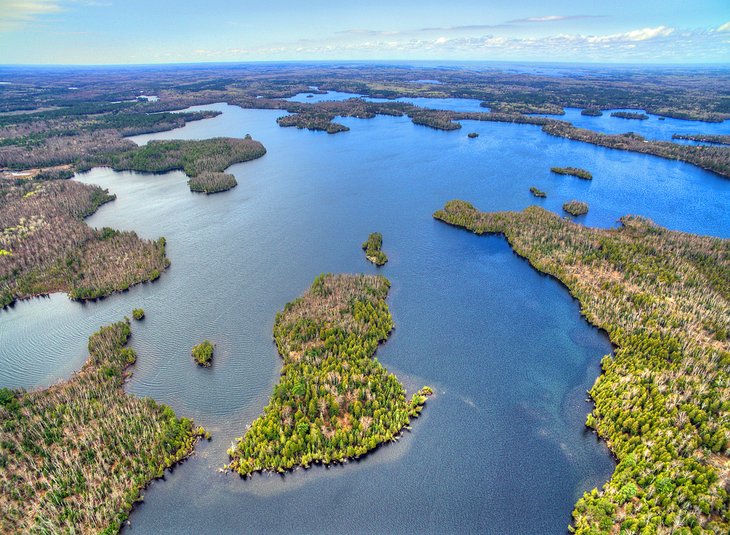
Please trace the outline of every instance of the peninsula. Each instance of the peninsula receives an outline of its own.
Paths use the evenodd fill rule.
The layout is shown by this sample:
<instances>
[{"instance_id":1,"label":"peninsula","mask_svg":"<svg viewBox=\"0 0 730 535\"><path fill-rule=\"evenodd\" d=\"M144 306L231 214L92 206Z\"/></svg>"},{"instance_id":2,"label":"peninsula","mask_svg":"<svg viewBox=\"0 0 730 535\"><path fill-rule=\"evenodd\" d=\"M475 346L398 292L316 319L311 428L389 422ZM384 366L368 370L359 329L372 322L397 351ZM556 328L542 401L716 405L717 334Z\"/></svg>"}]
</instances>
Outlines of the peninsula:
<instances>
[{"instance_id":1,"label":"peninsula","mask_svg":"<svg viewBox=\"0 0 730 535\"><path fill-rule=\"evenodd\" d=\"M641 217L623 217L621 229L595 229L576 224L534 205L520 212L483 213L465 201L451 201L433 217L479 234L503 234L516 253L528 260L533 267L560 280L580 302L582 312L590 323L606 331L616 348L614 356L606 355L601 362L603 372L589 392L596 405L585 424L604 438L617 460L616 472L601 490L588 491L574 506L572 531L583 535L614 532L687 532L727 533L730 528L728 473L730 354L728 323L730 316L730 241L666 230Z\"/></svg>"},{"instance_id":2,"label":"peninsula","mask_svg":"<svg viewBox=\"0 0 730 535\"><path fill-rule=\"evenodd\" d=\"M6 388L0 390L0 494L0 530L4 533L81 533L118 533L144 487L153 479L162 477L165 470L189 456L198 437L206 434L202 428L195 429L190 419L177 417L172 409L148 398L140 399L125 393L123 387L127 368L136 361L136 353L125 345L131 334L129 319L102 328L88 339L89 357L82 369L68 380L45 389L33 392L13 391Z\"/></svg>"}]
</instances>

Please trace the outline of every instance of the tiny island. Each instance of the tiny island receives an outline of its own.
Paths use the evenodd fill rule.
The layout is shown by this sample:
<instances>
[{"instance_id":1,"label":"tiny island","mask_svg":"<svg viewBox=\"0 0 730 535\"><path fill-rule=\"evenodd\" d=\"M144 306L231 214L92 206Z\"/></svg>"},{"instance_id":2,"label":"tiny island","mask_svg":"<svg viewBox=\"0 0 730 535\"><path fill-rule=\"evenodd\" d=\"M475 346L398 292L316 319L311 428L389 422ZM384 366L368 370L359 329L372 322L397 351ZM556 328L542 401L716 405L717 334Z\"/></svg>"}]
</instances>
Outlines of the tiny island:
<instances>
[{"instance_id":1,"label":"tiny island","mask_svg":"<svg viewBox=\"0 0 730 535\"><path fill-rule=\"evenodd\" d=\"M476 132L471 132L466 136L469 138L473 139L479 137L479 134Z\"/></svg>"},{"instance_id":2,"label":"tiny island","mask_svg":"<svg viewBox=\"0 0 730 535\"><path fill-rule=\"evenodd\" d=\"M547 194L543 191L534 186L532 186L531 188L530 186L530 191L534 197L541 198L546 198Z\"/></svg>"},{"instance_id":3,"label":"tiny island","mask_svg":"<svg viewBox=\"0 0 730 535\"><path fill-rule=\"evenodd\" d=\"M137 308L133 310L132 315L133 313L133 318L138 321L142 320L145 316L145 311L141 308Z\"/></svg>"},{"instance_id":4,"label":"tiny island","mask_svg":"<svg viewBox=\"0 0 730 535\"><path fill-rule=\"evenodd\" d=\"M567 175L574 176L581 179L587 180L591 180L593 177L591 173L584 169L570 166L568 167L551 167L550 170L553 173L563 175Z\"/></svg>"},{"instance_id":5,"label":"tiny island","mask_svg":"<svg viewBox=\"0 0 730 535\"><path fill-rule=\"evenodd\" d=\"M383 241L382 234L375 232L370 234L367 240L362 244L362 248L365 252L366 258L371 262L377 266L381 266L388 262L387 255L381 250Z\"/></svg>"},{"instance_id":6,"label":"tiny island","mask_svg":"<svg viewBox=\"0 0 730 535\"><path fill-rule=\"evenodd\" d=\"M194 360L201 367L211 367L215 346L209 340L205 340L193 347L191 353Z\"/></svg>"},{"instance_id":7,"label":"tiny island","mask_svg":"<svg viewBox=\"0 0 730 535\"><path fill-rule=\"evenodd\" d=\"M584 215L589 212L589 207L587 203L580 201L575 200L571 200L563 204L562 207L564 211L574 216L579 216Z\"/></svg>"},{"instance_id":8,"label":"tiny island","mask_svg":"<svg viewBox=\"0 0 730 535\"><path fill-rule=\"evenodd\" d=\"M392 318L385 300L391 283L385 277L370 275L341 275L325 274L317 277L308 291L301 297L287 304L275 318L274 339L284 362L280 380L262 414L228 452L232 460L228 467L245 477L259 471L285 472L299 466L306 468L315 463L328 465L359 457L385 443L397 440L403 430L422 410L432 390L426 386L407 400L404 386L373 357L378 345L386 339L393 327Z\"/></svg>"},{"instance_id":9,"label":"tiny island","mask_svg":"<svg viewBox=\"0 0 730 535\"><path fill-rule=\"evenodd\" d=\"M581 115L584 116L595 117L599 117L603 115L603 113L601 109L595 108L586 108L581 111Z\"/></svg>"},{"instance_id":10,"label":"tiny island","mask_svg":"<svg viewBox=\"0 0 730 535\"><path fill-rule=\"evenodd\" d=\"M612 112L611 117L634 120L645 120L649 119L649 115L643 113L635 112L627 112L620 111L616 112Z\"/></svg>"}]
</instances>

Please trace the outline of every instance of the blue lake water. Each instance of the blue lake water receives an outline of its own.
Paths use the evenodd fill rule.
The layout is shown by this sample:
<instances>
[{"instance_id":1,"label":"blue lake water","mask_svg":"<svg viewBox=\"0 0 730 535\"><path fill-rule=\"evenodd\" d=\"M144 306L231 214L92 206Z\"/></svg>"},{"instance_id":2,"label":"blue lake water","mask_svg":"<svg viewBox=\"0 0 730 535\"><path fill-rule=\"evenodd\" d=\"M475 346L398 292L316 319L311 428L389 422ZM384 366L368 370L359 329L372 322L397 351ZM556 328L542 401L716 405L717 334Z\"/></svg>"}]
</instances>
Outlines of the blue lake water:
<instances>
[{"instance_id":1,"label":"blue lake water","mask_svg":"<svg viewBox=\"0 0 730 535\"><path fill-rule=\"evenodd\" d=\"M672 134L691 135L695 134L716 135L730 135L730 120L719 123L711 123L699 121L690 121L666 117L662 119L656 115L648 114L649 118L645 120L626 119L617 117L611 117L612 112L623 111L645 113L645 110L625 109L603 110L603 116L593 117L581 115L581 109L573 108L565 108L565 116L547 116L570 122L576 126L609 134L620 134L628 132L634 132L643 136L648 139L688 143L688 141L672 140Z\"/></svg>"},{"instance_id":2,"label":"blue lake water","mask_svg":"<svg viewBox=\"0 0 730 535\"><path fill-rule=\"evenodd\" d=\"M277 110L246 110L221 104L201 107L225 112L174 131L133 138L140 144L152 139L253 135L268 148L264 158L230 167L240 184L231 191L211 196L190 193L183 174L148 175L95 169L77 179L109 188L118 197L87 220L90 225L134 230L147 239L165 235L172 267L157 281L96 302L79 304L59 295L23 302L0 314L0 386L36 387L69 375L83 363L87 336L99 327L143 307L148 317L133 324L132 344L140 355L127 391L170 404L180 415L192 416L214 434L213 442L200 444L196 455L149 488L131 516L130 533L354 533L565 533L574 501L586 490L603 484L614 467L605 446L582 426L590 407L585 394L599 373L599 359L611 350L607 338L580 318L578 305L558 282L536 272L499 237L479 237L432 220L431 214L452 198L465 198L485 210L521 209L535 202L557 212L564 201L574 198L589 202L591 211L580 221L607 228L625 213L644 214L673 229L730 237L730 181L683 163L603 148L544 135L538 127L469 121L461 131L444 132L413 125L408 118L341 119L352 131L335 135L276 126ZM303 292L320 272L380 272L393 282L389 301L397 328L378 354L380 361L402 379L410 391L427 383L437 392L409 434L360 461L329 469L319 467L286 475L259 475L249 480L217 472L227 461L226 450L264 408L281 366L270 334L276 312ZM366 261L359 245L372 231L382 231L389 263L379 271ZM206 337L218 345L211 369L197 368L190 358L190 347ZM548 172L555 164L590 168L595 178L589 182ZM536 200L528 191L532 184L548 192L548 199ZM477 139L466 138L469 130L481 133Z\"/></svg>"},{"instance_id":3,"label":"blue lake water","mask_svg":"<svg viewBox=\"0 0 730 535\"><path fill-rule=\"evenodd\" d=\"M532 114L567 121L578 127L589 129L608 134L619 134L634 132L652 140L661 140L695 144L695 142L683 140L672 140L672 134L690 135L694 134L717 135L730 135L730 121L715 123L683 120L649 114L649 119L639 120L611 117L611 113L621 111L645 113L645 110L629 109L618 109L604 110L602 116L597 117L583 116L580 108L564 108L565 115ZM490 108L480 107L481 101L474 99L446 98L408 98L388 99L365 97L358 94L331 91L323 94L300 93L286 100L298 102L317 103L315 102L346 100L352 98L360 98L373 102L404 102L425 108L463 112L488 112Z\"/></svg>"},{"instance_id":4,"label":"blue lake water","mask_svg":"<svg viewBox=\"0 0 730 535\"><path fill-rule=\"evenodd\" d=\"M420 107L441 110L449 110L463 112L488 112L490 108L481 107L481 101L476 99L444 98L432 98L420 97L416 98L404 97L395 99L375 98L363 96L359 94L331 91L322 94L312 93L300 93L285 100L297 102L313 103L327 101L338 101L347 100L351 98L361 98L364 100L372 102L401 102L415 105Z\"/></svg>"}]
</instances>

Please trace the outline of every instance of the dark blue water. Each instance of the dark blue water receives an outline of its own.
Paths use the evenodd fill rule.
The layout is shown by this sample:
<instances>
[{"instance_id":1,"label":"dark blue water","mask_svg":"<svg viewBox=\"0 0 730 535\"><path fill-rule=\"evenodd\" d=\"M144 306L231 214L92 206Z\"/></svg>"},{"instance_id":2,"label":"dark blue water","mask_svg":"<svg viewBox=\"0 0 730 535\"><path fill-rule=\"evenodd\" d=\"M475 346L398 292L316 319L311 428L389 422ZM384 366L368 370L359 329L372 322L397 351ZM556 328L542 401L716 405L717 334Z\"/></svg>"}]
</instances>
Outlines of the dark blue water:
<instances>
[{"instance_id":1,"label":"dark blue water","mask_svg":"<svg viewBox=\"0 0 730 535\"><path fill-rule=\"evenodd\" d=\"M698 144L692 141L671 139L674 134L693 135L701 134L710 135L730 135L730 121L715 123L683 120L649 114L649 119L639 120L612 117L610 113L620 111L647 113L643 109L618 109L604 110L601 117L582 116L580 108L564 108L565 115L531 114L567 121L578 127L609 134L637 133L648 139L670 141L687 144ZM358 98L374 102L404 102L425 108L463 112L489 112L489 108L480 106L481 101L474 99L446 98L408 98L388 99L365 97L357 94L331 91L324 94L300 93L286 100L298 102L309 102L334 101Z\"/></svg>"},{"instance_id":2,"label":"dark blue water","mask_svg":"<svg viewBox=\"0 0 730 535\"><path fill-rule=\"evenodd\" d=\"M603 110L603 116L593 117L581 115L581 109L573 108L565 108L565 116L547 116L570 122L576 126L608 134L620 134L628 132L633 132L641 135L648 139L689 143L688 141L672 140L672 134L691 135L695 134L716 135L730 135L730 121L725 121L721 123L711 123L699 121L691 121L671 118L667 117L663 119L656 115L648 114L650 118L645 120L625 119L611 116L611 112L622 111L647 113L643 110L627 109Z\"/></svg>"},{"instance_id":3,"label":"dark blue water","mask_svg":"<svg viewBox=\"0 0 730 535\"><path fill-rule=\"evenodd\" d=\"M420 107L441 110L449 110L461 112L488 112L489 108L481 107L481 101L476 99L442 98L433 98L419 97L415 98L407 97L402 97L395 99L375 98L363 96L358 94L333 91L329 91L323 94L309 93L300 93L287 99L287 101L313 103L327 101L338 101L347 100L351 98L361 98L364 100L372 102L398 102L412 104Z\"/></svg>"},{"instance_id":4,"label":"dark blue water","mask_svg":"<svg viewBox=\"0 0 730 535\"><path fill-rule=\"evenodd\" d=\"M24 302L0 315L0 386L36 386L67 376L83 362L86 337L100 326L143 306L148 318L134 324L132 343L140 355L127 390L171 405L181 415L191 415L215 435L163 482L153 483L130 519L132 533L257 532L564 533L576 498L607 479L614 466L604 446L582 428L589 406L584 395L599 373L599 359L611 349L607 339L579 316L579 307L559 283L536 272L499 237L479 237L434 221L430 215L450 198L467 198L485 210L519 209L536 202L527 189L534 184L549 193L542 205L555 210L570 197L589 201L591 210L583 222L610 227L622 213L643 213L672 228L729 236L730 181L681 163L600 148L545 135L535 126L469 122L461 132L443 132L413 125L408 118L342 119L353 130L335 135L278 127L274 120L282 112L215 105L225 114L176 131L135 138L197 138L250 133L268 147L265 158L231 167L240 185L228 192L210 196L191 194L181 173L153 176L96 169L78 179L110 188L119 197L88 219L89 225L133 229L146 238L166 235L172 266L158 281L94 303L74 304L61 295ZM357 463L246 480L216 471L227 462L226 450L263 408L281 369L270 335L275 313L306 289L319 272L377 272L364 258L359 244L372 231L381 231L390 262L380 271L394 282L389 300L397 328L377 357L412 390L428 383L437 393L406 437ZM213 368L201 370L191 362L190 347L205 337L218 344ZM592 183L548 173L551 165L578 165L594 172ZM471 129L482 134L476 140L465 137Z\"/></svg>"}]
</instances>

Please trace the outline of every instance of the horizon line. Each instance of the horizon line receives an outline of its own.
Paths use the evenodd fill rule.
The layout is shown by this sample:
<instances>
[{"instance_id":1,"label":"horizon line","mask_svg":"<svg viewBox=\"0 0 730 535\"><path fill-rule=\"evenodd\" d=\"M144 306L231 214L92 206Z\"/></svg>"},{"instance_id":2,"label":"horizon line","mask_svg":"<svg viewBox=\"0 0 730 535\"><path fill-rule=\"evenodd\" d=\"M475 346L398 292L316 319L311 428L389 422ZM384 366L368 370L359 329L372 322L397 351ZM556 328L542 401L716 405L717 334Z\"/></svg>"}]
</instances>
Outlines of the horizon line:
<instances>
[{"instance_id":1,"label":"horizon line","mask_svg":"<svg viewBox=\"0 0 730 535\"><path fill-rule=\"evenodd\" d=\"M448 64L503 64L548 65L574 65L611 67L620 66L637 66L641 67L658 66L684 66L688 67L703 66L724 66L730 68L730 62L717 61L695 62L648 62L626 61L609 62L603 61L577 61L567 60L559 61L537 60L491 60L469 59L285 59L281 60L240 60L218 61L192 61L141 63L0 63L0 68L27 67L41 68L46 67L68 68L99 67L132 67L195 66L225 66L259 64L342 64L367 63L376 65L397 64L439 63Z\"/></svg>"}]
</instances>

